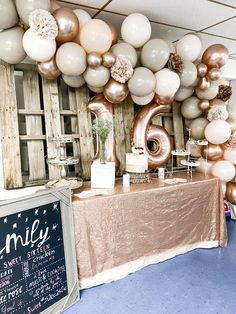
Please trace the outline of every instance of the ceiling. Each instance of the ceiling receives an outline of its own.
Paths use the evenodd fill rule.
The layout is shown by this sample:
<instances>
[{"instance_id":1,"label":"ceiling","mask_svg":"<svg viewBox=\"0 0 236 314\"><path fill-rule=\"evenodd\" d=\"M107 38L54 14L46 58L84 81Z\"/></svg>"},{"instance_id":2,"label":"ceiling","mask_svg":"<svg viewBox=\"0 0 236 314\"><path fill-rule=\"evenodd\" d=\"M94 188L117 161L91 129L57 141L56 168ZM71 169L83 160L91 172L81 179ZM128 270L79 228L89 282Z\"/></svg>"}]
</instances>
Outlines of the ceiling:
<instances>
[{"instance_id":1,"label":"ceiling","mask_svg":"<svg viewBox=\"0 0 236 314\"><path fill-rule=\"evenodd\" d=\"M211 44L222 43L229 49L231 59L236 59L236 0L141 0L64 0L57 3L65 6L81 8L97 18L102 19L107 22L111 22L119 29L122 22L128 14L136 12L142 13L148 17L152 25L152 38L162 38L175 42L188 32L197 32L201 38L203 45L203 50Z\"/></svg>"}]
</instances>

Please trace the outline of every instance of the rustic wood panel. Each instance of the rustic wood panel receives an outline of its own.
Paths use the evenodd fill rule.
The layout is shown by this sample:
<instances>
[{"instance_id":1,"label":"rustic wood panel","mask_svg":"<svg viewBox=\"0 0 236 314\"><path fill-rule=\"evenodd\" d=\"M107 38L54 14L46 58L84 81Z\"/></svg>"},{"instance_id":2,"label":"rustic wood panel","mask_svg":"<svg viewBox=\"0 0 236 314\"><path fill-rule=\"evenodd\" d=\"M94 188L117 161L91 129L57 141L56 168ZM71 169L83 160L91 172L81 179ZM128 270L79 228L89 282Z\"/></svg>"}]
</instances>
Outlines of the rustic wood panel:
<instances>
[{"instance_id":1,"label":"rustic wood panel","mask_svg":"<svg viewBox=\"0 0 236 314\"><path fill-rule=\"evenodd\" d=\"M45 126L46 132L47 154L47 158L53 158L57 156L58 152L55 142L52 142L52 138L56 137L61 136L60 110L59 105L58 85L56 80L51 81L43 79L42 82L43 97L44 103ZM48 165L49 173L49 179L55 179L60 178L60 168L53 165Z\"/></svg>"},{"instance_id":2,"label":"rustic wood panel","mask_svg":"<svg viewBox=\"0 0 236 314\"><path fill-rule=\"evenodd\" d=\"M27 140L28 151L29 173L29 181L40 180L46 178L46 173L44 155L44 147L43 140ZM40 96L38 74L34 71L23 71L23 84L24 100L25 110L40 110L41 107L40 102ZM43 136L42 125L42 117L38 115L25 115L26 125L26 130L27 136Z\"/></svg>"},{"instance_id":3,"label":"rustic wood panel","mask_svg":"<svg viewBox=\"0 0 236 314\"><path fill-rule=\"evenodd\" d=\"M182 116L180 111L181 107L181 103L175 102L174 101L172 105L173 117L173 123L174 135L175 149L182 149L185 147L184 136L184 129ZM177 157L177 166L181 166L180 161L184 157Z\"/></svg>"},{"instance_id":4,"label":"rustic wood panel","mask_svg":"<svg viewBox=\"0 0 236 314\"><path fill-rule=\"evenodd\" d=\"M80 147L81 157L82 177L89 180L91 172L91 165L92 159L94 155L94 149L92 129L91 113L88 111L87 107L89 100L89 89L85 85L77 89L76 90L77 117L78 121L78 129L80 137Z\"/></svg>"},{"instance_id":5,"label":"rustic wood panel","mask_svg":"<svg viewBox=\"0 0 236 314\"><path fill-rule=\"evenodd\" d=\"M120 167L121 168L117 169L116 175L121 175L125 169L125 164L126 144L126 138L123 113L123 108L124 104L119 104L121 105L115 105L114 108L114 115L115 131L116 151L117 156L120 162Z\"/></svg>"},{"instance_id":6,"label":"rustic wood panel","mask_svg":"<svg viewBox=\"0 0 236 314\"><path fill-rule=\"evenodd\" d=\"M131 132L133 124L134 116L134 107L133 102L130 96L130 95L122 102L123 118L124 122L125 138L126 148L126 152L130 152L131 150Z\"/></svg>"},{"instance_id":7,"label":"rustic wood panel","mask_svg":"<svg viewBox=\"0 0 236 314\"><path fill-rule=\"evenodd\" d=\"M18 124L17 105L15 89L14 67L5 63L2 61L0 61L0 127L0 133L2 145L2 156L3 164L4 180L4 184L5 188L9 188L22 187L21 163L20 156L19 128Z\"/></svg>"}]
</instances>

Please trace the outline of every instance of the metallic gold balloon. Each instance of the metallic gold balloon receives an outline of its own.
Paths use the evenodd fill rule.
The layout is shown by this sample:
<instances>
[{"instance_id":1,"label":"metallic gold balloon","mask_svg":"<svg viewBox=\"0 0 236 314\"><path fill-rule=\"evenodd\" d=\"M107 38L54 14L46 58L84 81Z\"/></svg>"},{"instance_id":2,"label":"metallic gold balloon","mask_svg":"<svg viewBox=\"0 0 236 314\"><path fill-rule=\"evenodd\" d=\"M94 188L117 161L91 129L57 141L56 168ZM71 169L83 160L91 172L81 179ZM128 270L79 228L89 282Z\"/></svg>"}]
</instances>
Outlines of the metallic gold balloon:
<instances>
[{"instance_id":1,"label":"metallic gold balloon","mask_svg":"<svg viewBox=\"0 0 236 314\"><path fill-rule=\"evenodd\" d=\"M51 13L52 13L59 8L60 8L60 5L56 2L58 1L53 0L49 1L51 2Z\"/></svg>"},{"instance_id":2,"label":"metallic gold balloon","mask_svg":"<svg viewBox=\"0 0 236 314\"><path fill-rule=\"evenodd\" d=\"M197 65L198 78L199 77L205 77L206 74L208 69L207 70L207 66L203 63L201 63Z\"/></svg>"},{"instance_id":3,"label":"metallic gold balloon","mask_svg":"<svg viewBox=\"0 0 236 314\"><path fill-rule=\"evenodd\" d=\"M167 105L171 104L174 100L174 97L176 96L164 97L157 94L155 94L154 100L155 100L157 104L166 105Z\"/></svg>"},{"instance_id":4,"label":"metallic gold balloon","mask_svg":"<svg viewBox=\"0 0 236 314\"><path fill-rule=\"evenodd\" d=\"M207 90L210 86L210 82L206 77L202 77L199 81L198 86L201 90Z\"/></svg>"},{"instance_id":5,"label":"metallic gold balloon","mask_svg":"<svg viewBox=\"0 0 236 314\"><path fill-rule=\"evenodd\" d=\"M228 182L226 185L226 198L231 204L236 205L236 183L234 182Z\"/></svg>"},{"instance_id":6,"label":"metallic gold balloon","mask_svg":"<svg viewBox=\"0 0 236 314\"><path fill-rule=\"evenodd\" d=\"M134 120L132 135L132 141L135 146L139 146L143 147L149 159L149 168L154 168L158 166L163 165L167 162L171 155L172 144L171 139L169 135L163 127L151 125L152 118L157 115L169 112L171 107L167 105L160 105L155 102L151 102L151 103L142 107L136 114ZM151 151L148 147L148 141L153 141L156 145L157 149Z\"/></svg>"},{"instance_id":7,"label":"metallic gold balloon","mask_svg":"<svg viewBox=\"0 0 236 314\"><path fill-rule=\"evenodd\" d=\"M205 110L209 109L210 106L210 102L207 100L200 100L198 104L199 108L204 111Z\"/></svg>"},{"instance_id":8,"label":"metallic gold balloon","mask_svg":"<svg viewBox=\"0 0 236 314\"><path fill-rule=\"evenodd\" d=\"M117 43L119 38L119 34L116 28L112 23L108 23L108 25L111 31L112 35L112 43L111 47L112 46Z\"/></svg>"},{"instance_id":9,"label":"metallic gold balloon","mask_svg":"<svg viewBox=\"0 0 236 314\"><path fill-rule=\"evenodd\" d=\"M232 133L236 131L236 121L233 119L229 117L226 121L230 126L231 127Z\"/></svg>"},{"instance_id":10,"label":"metallic gold balloon","mask_svg":"<svg viewBox=\"0 0 236 314\"><path fill-rule=\"evenodd\" d=\"M116 56L111 52L109 51L105 53L104 53L102 57L103 62L103 66L110 68L111 67L115 64L116 60Z\"/></svg>"},{"instance_id":11,"label":"metallic gold balloon","mask_svg":"<svg viewBox=\"0 0 236 314\"><path fill-rule=\"evenodd\" d=\"M206 158L211 161L216 161L222 158L224 151L222 146L221 145L208 143L208 145L207 146L203 146L201 150L201 154L203 158Z\"/></svg>"},{"instance_id":12,"label":"metallic gold balloon","mask_svg":"<svg viewBox=\"0 0 236 314\"><path fill-rule=\"evenodd\" d=\"M87 57L87 64L92 67L97 67L101 65L102 63L102 58L100 54L96 52L92 52L88 54Z\"/></svg>"},{"instance_id":13,"label":"metallic gold balloon","mask_svg":"<svg viewBox=\"0 0 236 314\"><path fill-rule=\"evenodd\" d=\"M51 60L44 62L38 62L36 66L37 70L41 76L45 78L46 79L51 80L55 79L59 76L61 75L61 71L58 68L56 64L55 57L55 55Z\"/></svg>"},{"instance_id":14,"label":"metallic gold balloon","mask_svg":"<svg viewBox=\"0 0 236 314\"><path fill-rule=\"evenodd\" d=\"M127 84L123 84L118 82L113 79L109 79L111 80L105 85L104 90L104 95L107 100L112 103L121 103L127 96L129 92Z\"/></svg>"},{"instance_id":15,"label":"metallic gold balloon","mask_svg":"<svg viewBox=\"0 0 236 314\"><path fill-rule=\"evenodd\" d=\"M71 42L78 35L79 31L79 21L75 13L71 10L67 8L60 8L56 10L52 14L56 20L58 27L58 34L56 38L56 41L59 45L66 42Z\"/></svg>"},{"instance_id":16,"label":"metallic gold balloon","mask_svg":"<svg viewBox=\"0 0 236 314\"><path fill-rule=\"evenodd\" d=\"M214 68L210 69L207 73L206 76L209 80L214 81L218 80L221 76L221 72L220 69L216 68Z\"/></svg>"},{"instance_id":17,"label":"metallic gold balloon","mask_svg":"<svg viewBox=\"0 0 236 314\"><path fill-rule=\"evenodd\" d=\"M98 118L106 119L107 120L112 121L113 119L114 109L114 105L105 99L103 95L101 94L96 94L90 101L88 107L89 110ZM117 157L116 154L116 144L115 140L114 129L112 129L108 137L106 147L106 153L107 161L110 161L115 162L117 168L119 168L120 162ZM97 136L97 148L95 156L93 160L100 160L100 142Z\"/></svg>"},{"instance_id":18,"label":"metallic gold balloon","mask_svg":"<svg viewBox=\"0 0 236 314\"><path fill-rule=\"evenodd\" d=\"M207 48L203 54L202 58L202 62L207 65L208 68L221 68L226 63L228 59L229 53L228 49L223 45L221 44L215 44Z\"/></svg>"}]
</instances>

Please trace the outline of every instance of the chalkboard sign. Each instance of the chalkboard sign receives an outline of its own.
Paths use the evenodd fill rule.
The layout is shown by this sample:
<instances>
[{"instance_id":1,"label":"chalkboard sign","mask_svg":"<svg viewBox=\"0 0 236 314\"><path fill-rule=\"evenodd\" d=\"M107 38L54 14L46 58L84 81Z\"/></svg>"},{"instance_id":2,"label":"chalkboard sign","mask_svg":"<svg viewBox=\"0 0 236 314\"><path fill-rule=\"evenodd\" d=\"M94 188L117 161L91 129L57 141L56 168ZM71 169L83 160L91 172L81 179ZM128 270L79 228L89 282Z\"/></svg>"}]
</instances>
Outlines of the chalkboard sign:
<instances>
[{"instance_id":1,"label":"chalkboard sign","mask_svg":"<svg viewBox=\"0 0 236 314\"><path fill-rule=\"evenodd\" d=\"M76 259L74 247L73 224L72 219L70 189L66 187L38 193L32 196L4 203L0 203L0 313L6 314L55 313L61 312L79 298L78 280L77 274Z\"/></svg>"}]
</instances>

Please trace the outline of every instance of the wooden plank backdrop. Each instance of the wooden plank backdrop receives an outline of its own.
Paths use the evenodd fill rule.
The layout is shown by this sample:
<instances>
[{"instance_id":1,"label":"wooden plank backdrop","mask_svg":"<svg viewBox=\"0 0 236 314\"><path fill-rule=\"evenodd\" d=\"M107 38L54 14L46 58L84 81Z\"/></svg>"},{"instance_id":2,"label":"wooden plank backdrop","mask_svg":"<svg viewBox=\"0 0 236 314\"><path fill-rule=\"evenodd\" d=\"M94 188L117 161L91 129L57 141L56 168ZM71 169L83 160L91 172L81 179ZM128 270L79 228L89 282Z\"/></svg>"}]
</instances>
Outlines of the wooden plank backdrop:
<instances>
[{"instance_id":1,"label":"wooden plank backdrop","mask_svg":"<svg viewBox=\"0 0 236 314\"><path fill-rule=\"evenodd\" d=\"M16 88L14 76L14 67L1 61L0 66L0 77L1 81L0 88L1 95L0 100L0 129L4 178L4 188L13 188L43 183L50 179L60 178L60 168L47 164L47 158L57 157L59 150L56 143L51 140L59 136L71 136L74 140L67 152L68 156L79 157L79 164L70 168L69 176L79 176L85 180L90 179L90 165L95 152L95 139L92 133L92 125L93 115L86 109L90 98L89 91L86 86L75 89L66 86L61 79L49 81L41 78L34 68L19 68L23 73L23 104L17 104L16 95ZM117 155L120 161L120 167L116 175L121 175L125 169L125 153L131 151L131 140L130 135L134 117L134 105L130 96L119 105L114 105L115 134ZM180 112L180 104L173 103L173 112L154 117L152 123L163 126L174 139L174 148L184 148L184 140L183 122ZM19 130L19 117L25 117L25 129L26 134ZM27 163L28 175L23 174L21 167L21 160ZM21 143L27 143L27 152L20 152Z\"/></svg>"}]
</instances>

